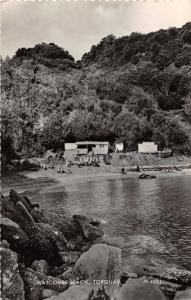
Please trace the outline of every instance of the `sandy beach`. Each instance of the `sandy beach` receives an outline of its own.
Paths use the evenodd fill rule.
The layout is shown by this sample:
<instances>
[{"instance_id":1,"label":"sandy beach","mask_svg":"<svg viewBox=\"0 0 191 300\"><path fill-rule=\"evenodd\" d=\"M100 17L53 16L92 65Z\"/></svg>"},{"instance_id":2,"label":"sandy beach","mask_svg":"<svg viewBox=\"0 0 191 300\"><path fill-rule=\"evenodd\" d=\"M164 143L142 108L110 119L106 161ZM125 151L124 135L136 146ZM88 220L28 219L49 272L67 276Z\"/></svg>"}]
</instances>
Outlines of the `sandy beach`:
<instances>
[{"instance_id":1,"label":"sandy beach","mask_svg":"<svg viewBox=\"0 0 191 300\"><path fill-rule=\"evenodd\" d=\"M71 166L71 174L67 173L57 173L57 168L44 170L40 169L37 171L30 171L14 172L6 173L2 178L2 193L6 195L11 188L16 188L18 192L22 192L27 191L34 190L38 187L42 186L45 188L50 189L55 186L60 186L67 185L101 181L105 179L109 180L118 179L131 178L133 177L138 179L139 172L127 171L126 174L121 175L121 168L109 165L101 164L101 167L85 166L80 168L76 166ZM156 176L157 178L162 177L187 176L191 176L191 167L190 169L188 161L185 165L185 170L184 168L180 171L167 172L163 171L147 171L145 172ZM180 163L175 166L178 167L183 166ZM143 166L143 168L146 167L152 168L152 166Z\"/></svg>"}]
</instances>

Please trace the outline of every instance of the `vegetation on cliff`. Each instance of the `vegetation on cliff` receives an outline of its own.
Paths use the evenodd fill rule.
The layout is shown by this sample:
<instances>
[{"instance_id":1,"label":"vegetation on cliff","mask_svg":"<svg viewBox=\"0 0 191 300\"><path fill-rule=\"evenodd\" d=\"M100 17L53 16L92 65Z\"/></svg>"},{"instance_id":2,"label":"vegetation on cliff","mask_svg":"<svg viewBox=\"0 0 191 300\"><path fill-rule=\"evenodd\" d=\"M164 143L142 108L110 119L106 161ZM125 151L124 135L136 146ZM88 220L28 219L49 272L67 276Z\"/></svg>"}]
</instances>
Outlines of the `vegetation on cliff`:
<instances>
[{"instance_id":1,"label":"vegetation on cliff","mask_svg":"<svg viewBox=\"0 0 191 300\"><path fill-rule=\"evenodd\" d=\"M187 23L181 28L171 28L147 34L133 33L129 36L117 38L112 35L106 37L97 45L92 47L89 53L84 54L81 61L75 62L73 57L66 51L52 43L48 44L43 43L32 48L22 48L17 50L13 58L5 58L2 63L2 148L7 160L14 156L14 150L28 154L38 155L49 148L62 148L65 141L81 140L85 139L108 140L112 142L116 139L124 141L127 150L136 150L138 142L151 140L159 143L160 148L181 145L186 151L191 151L191 23Z\"/></svg>"}]
</instances>

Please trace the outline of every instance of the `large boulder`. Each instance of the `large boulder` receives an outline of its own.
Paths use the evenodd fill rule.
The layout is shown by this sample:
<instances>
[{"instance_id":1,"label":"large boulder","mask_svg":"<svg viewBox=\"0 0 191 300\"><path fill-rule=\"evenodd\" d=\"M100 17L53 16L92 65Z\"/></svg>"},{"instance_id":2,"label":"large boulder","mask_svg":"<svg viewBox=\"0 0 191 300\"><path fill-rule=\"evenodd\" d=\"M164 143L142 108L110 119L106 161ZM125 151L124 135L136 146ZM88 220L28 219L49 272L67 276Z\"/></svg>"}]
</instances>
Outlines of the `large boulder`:
<instances>
[{"instance_id":1,"label":"large boulder","mask_svg":"<svg viewBox=\"0 0 191 300\"><path fill-rule=\"evenodd\" d=\"M190 300L191 298L191 289L185 289L187 290L179 291L175 294L174 300Z\"/></svg>"},{"instance_id":2,"label":"large boulder","mask_svg":"<svg viewBox=\"0 0 191 300\"><path fill-rule=\"evenodd\" d=\"M19 224L18 221L19 223L19 217L16 210L13 202L11 202L10 197L6 196L5 198L2 194L1 197L1 208L0 206L1 214L2 216L6 217Z\"/></svg>"},{"instance_id":3,"label":"large boulder","mask_svg":"<svg viewBox=\"0 0 191 300\"><path fill-rule=\"evenodd\" d=\"M161 290L155 285L149 282L151 281L145 277L140 277L142 278L134 279L128 279L126 283L122 286L119 292L118 300L139 300L137 299L146 300L166 300L166 299Z\"/></svg>"},{"instance_id":4,"label":"large boulder","mask_svg":"<svg viewBox=\"0 0 191 300\"><path fill-rule=\"evenodd\" d=\"M17 254L9 249L5 248L0 248L1 258L1 265L2 271L1 269L2 281L2 299L15 300L25 300L24 286L23 281L19 273L18 267L18 263Z\"/></svg>"},{"instance_id":5,"label":"large boulder","mask_svg":"<svg viewBox=\"0 0 191 300\"><path fill-rule=\"evenodd\" d=\"M83 300L88 299L89 296L91 292L91 288L87 286L71 286L73 287L68 287L70 288L66 291L55 296L50 297L45 300Z\"/></svg>"},{"instance_id":6,"label":"large boulder","mask_svg":"<svg viewBox=\"0 0 191 300\"><path fill-rule=\"evenodd\" d=\"M59 293L55 291L50 289L43 289L41 293L41 299L45 299L49 298L58 294Z\"/></svg>"},{"instance_id":7,"label":"large boulder","mask_svg":"<svg viewBox=\"0 0 191 300\"><path fill-rule=\"evenodd\" d=\"M32 270L42 273L40 274L44 274L47 275L49 271L49 267L48 263L44 260L36 260L32 263L31 268L32 269L34 269Z\"/></svg>"},{"instance_id":8,"label":"large boulder","mask_svg":"<svg viewBox=\"0 0 191 300\"><path fill-rule=\"evenodd\" d=\"M60 257L63 263L64 263L69 266L73 264L77 261L81 254L80 252L76 251L71 251L69 252L59 252Z\"/></svg>"},{"instance_id":9,"label":"large boulder","mask_svg":"<svg viewBox=\"0 0 191 300\"><path fill-rule=\"evenodd\" d=\"M35 207L32 211L32 215L36 223L43 223L48 224L54 227L59 229L63 234L67 240L75 237L79 234L79 230L77 226L68 218L64 216L60 215L56 213L50 212L45 212L44 210L36 208Z\"/></svg>"},{"instance_id":10,"label":"large boulder","mask_svg":"<svg viewBox=\"0 0 191 300\"><path fill-rule=\"evenodd\" d=\"M112 300L117 298L111 297L109 295L105 290L103 286L98 287L98 286L77 285L75 285L68 288L65 292L61 293L60 294L46 299L47 300L88 300L92 299L92 300L96 299L105 300Z\"/></svg>"},{"instance_id":11,"label":"large boulder","mask_svg":"<svg viewBox=\"0 0 191 300\"><path fill-rule=\"evenodd\" d=\"M120 280L121 272L121 249L103 244L94 244L88 251L83 253L77 261L75 265L75 270L85 278L88 278L90 281L98 279L99 280L103 279L104 280Z\"/></svg>"},{"instance_id":12,"label":"large boulder","mask_svg":"<svg viewBox=\"0 0 191 300\"><path fill-rule=\"evenodd\" d=\"M10 245L11 249L12 249L17 252L20 251L22 252L23 247L25 247L29 240L29 239L25 232L21 229L19 225L14 222L11 219L4 217L2 218L1 219L1 238L7 240Z\"/></svg>"},{"instance_id":13,"label":"large boulder","mask_svg":"<svg viewBox=\"0 0 191 300\"><path fill-rule=\"evenodd\" d=\"M0 243L0 247L9 249L10 247L10 246L7 240L2 240Z\"/></svg>"},{"instance_id":14,"label":"large boulder","mask_svg":"<svg viewBox=\"0 0 191 300\"><path fill-rule=\"evenodd\" d=\"M33 270L29 268L23 268L21 271L21 275L24 283L25 289L25 294L26 292L25 298L28 300L40 300L41 295L43 288L40 281L41 278L39 278L38 273Z\"/></svg>"},{"instance_id":15,"label":"large boulder","mask_svg":"<svg viewBox=\"0 0 191 300\"><path fill-rule=\"evenodd\" d=\"M59 293L64 292L68 287L68 282L56 277L46 275L41 272L35 271L30 268L23 268L20 272L23 279L25 285L26 297L27 300L39 300L41 297L43 289L46 289L53 290Z\"/></svg>"}]
</instances>

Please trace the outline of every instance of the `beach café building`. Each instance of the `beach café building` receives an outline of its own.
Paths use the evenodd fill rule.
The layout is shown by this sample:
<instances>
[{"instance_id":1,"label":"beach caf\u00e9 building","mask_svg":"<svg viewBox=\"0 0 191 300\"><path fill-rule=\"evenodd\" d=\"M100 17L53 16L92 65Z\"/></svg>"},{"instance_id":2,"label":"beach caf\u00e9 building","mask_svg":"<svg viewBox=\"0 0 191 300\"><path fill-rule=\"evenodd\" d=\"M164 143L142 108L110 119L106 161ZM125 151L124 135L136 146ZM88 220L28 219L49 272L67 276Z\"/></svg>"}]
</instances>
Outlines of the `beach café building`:
<instances>
[{"instance_id":1,"label":"beach caf\u00e9 building","mask_svg":"<svg viewBox=\"0 0 191 300\"><path fill-rule=\"evenodd\" d=\"M109 142L93 141L78 141L80 142L76 142L76 153L79 155L85 155L89 154L96 155L106 155L108 154L109 146Z\"/></svg>"}]
</instances>

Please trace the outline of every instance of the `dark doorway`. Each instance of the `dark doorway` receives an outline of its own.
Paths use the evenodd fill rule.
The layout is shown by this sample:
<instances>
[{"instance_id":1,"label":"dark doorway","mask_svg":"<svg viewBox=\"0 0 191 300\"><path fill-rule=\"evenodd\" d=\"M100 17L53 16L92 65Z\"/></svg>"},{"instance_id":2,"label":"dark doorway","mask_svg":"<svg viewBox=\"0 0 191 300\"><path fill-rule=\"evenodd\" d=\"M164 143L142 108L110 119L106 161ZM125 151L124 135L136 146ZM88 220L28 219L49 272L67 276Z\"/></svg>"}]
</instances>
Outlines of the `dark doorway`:
<instances>
[{"instance_id":1,"label":"dark doorway","mask_svg":"<svg viewBox=\"0 0 191 300\"><path fill-rule=\"evenodd\" d=\"M92 145L88 145L88 153L92 151Z\"/></svg>"}]
</instances>

